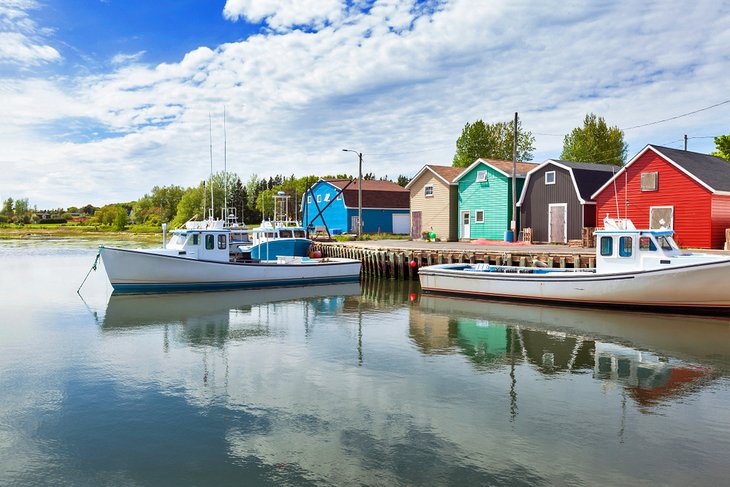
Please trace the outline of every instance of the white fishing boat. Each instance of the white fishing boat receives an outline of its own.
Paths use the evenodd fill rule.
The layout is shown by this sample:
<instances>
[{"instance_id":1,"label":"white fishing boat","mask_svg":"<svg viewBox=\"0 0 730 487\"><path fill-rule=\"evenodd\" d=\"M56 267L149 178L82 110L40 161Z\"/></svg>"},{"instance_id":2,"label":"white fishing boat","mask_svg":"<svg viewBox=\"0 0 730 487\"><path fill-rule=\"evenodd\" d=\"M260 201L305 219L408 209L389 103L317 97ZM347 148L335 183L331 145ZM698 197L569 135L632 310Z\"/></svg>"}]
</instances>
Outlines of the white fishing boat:
<instances>
[{"instance_id":1,"label":"white fishing boat","mask_svg":"<svg viewBox=\"0 0 730 487\"><path fill-rule=\"evenodd\" d=\"M101 246L99 252L112 287L117 291L148 291L240 287L296 286L359 280L361 264L360 260L341 258L313 258L294 256L272 256L273 259L238 262L230 253L231 229L224 226L222 221L210 222L190 222L189 227L173 230L171 238L162 248L150 249L127 249Z\"/></svg>"},{"instance_id":2,"label":"white fishing boat","mask_svg":"<svg viewBox=\"0 0 730 487\"><path fill-rule=\"evenodd\" d=\"M673 239L673 231L668 229L652 230L637 230L629 220L615 220L605 219L605 229L596 231L596 267L592 269L571 269L538 267L497 266L485 264L446 264L424 267L419 270L420 283L424 292L495 298L558 302L574 305L612 306L695 312L730 312L730 256L682 252Z\"/></svg>"}]
</instances>

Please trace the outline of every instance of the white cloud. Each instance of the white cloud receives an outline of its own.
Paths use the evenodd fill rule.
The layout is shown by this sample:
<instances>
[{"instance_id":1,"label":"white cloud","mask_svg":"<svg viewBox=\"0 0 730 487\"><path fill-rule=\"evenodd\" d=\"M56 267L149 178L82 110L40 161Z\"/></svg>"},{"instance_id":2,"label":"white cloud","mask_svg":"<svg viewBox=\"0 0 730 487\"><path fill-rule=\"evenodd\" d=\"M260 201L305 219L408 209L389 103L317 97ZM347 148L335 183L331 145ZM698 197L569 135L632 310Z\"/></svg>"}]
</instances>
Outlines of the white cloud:
<instances>
[{"instance_id":1,"label":"white cloud","mask_svg":"<svg viewBox=\"0 0 730 487\"><path fill-rule=\"evenodd\" d=\"M264 21L272 28L276 30L284 30L297 25L312 25L318 27L340 19L346 3L342 0L227 0L223 12L225 17L232 20L245 20L255 23Z\"/></svg>"},{"instance_id":2,"label":"white cloud","mask_svg":"<svg viewBox=\"0 0 730 487\"><path fill-rule=\"evenodd\" d=\"M138 52L129 54L119 53L112 57L111 62L114 65L118 66L122 65L135 63L139 61L144 55L147 52L143 50Z\"/></svg>"},{"instance_id":3,"label":"white cloud","mask_svg":"<svg viewBox=\"0 0 730 487\"><path fill-rule=\"evenodd\" d=\"M43 38L47 31L38 28L30 18L30 11L39 8L39 4L33 0L1 0L0 5L0 65L7 64L26 66L34 66L60 60L62 55L52 46L44 44Z\"/></svg>"},{"instance_id":4,"label":"white cloud","mask_svg":"<svg viewBox=\"0 0 730 487\"><path fill-rule=\"evenodd\" d=\"M376 1L367 12L347 10L342 20L319 28L262 33L212 49L202 47L189 52L182 60L151 66L124 64L104 75L0 83L2 126L0 164L5 170L0 182L0 196L26 197L42 206L97 204L136 199L155 185L193 185L206 176L209 167L208 115L213 114L214 166L222 170L222 110L227 107L227 167L241 175L356 173L356 158L339 150L345 146L365 152L365 171L392 177L402 174L412 176L424 163L451 164L455 142L465 123L481 118L489 122L509 120L518 110L525 128L538 134L536 160L560 156L563 135L581 123L586 112L597 112L612 125L628 127L695 110L729 98L727 45L730 22L729 7L709 8L706 2L683 8L683 22L677 22L672 6L626 2L586 6L579 3L529 5L506 1L475 4L467 0L446 1L425 12L408 1ZM649 143L666 144L690 136L718 135L730 126L730 112L720 109L626 132L631 154ZM246 2L227 2L229 17L295 15L264 1L256 12ZM694 139L689 147L703 151L712 150L712 139ZM275 24L292 26L306 20L304 15L296 21ZM86 138L72 136L79 126Z\"/></svg>"}]
</instances>

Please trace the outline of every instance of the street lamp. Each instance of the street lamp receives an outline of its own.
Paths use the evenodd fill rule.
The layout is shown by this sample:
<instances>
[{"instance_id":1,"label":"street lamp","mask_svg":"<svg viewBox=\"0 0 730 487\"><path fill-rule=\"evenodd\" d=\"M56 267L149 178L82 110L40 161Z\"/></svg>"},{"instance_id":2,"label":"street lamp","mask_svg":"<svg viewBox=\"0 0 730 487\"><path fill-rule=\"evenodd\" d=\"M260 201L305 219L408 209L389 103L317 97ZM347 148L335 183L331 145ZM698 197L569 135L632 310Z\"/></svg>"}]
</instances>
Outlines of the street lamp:
<instances>
[{"instance_id":1,"label":"street lamp","mask_svg":"<svg viewBox=\"0 0 730 487\"><path fill-rule=\"evenodd\" d=\"M362 232L362 153L354 150L348 149L342 149L342 151L348 152L352 152L358 155L359 161L359 168L358 191L358 231L357 234L359 239Z\"/></svg>"}]
</instances>

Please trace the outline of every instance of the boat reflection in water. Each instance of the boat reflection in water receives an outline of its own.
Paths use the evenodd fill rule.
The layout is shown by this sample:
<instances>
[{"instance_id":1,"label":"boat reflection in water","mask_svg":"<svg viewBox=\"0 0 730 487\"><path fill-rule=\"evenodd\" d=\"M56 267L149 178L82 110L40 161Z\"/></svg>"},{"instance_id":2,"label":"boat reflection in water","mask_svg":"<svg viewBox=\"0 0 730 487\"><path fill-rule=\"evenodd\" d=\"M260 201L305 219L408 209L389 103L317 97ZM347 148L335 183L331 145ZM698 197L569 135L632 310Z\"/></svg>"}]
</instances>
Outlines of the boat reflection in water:
<instances>
[{"instance_id":1,"label":"boat reflection in water","mask_svg":"<svg viewBox=\"0 0 730 487\"><path fill-rule=\"evenodd\" d=\"M425 353L437 354L458 352L466 356L479 368L504 366L515 362L528 364L545 374L576 373L591 373L595 379L620 384L640 406L651 406L683 395L706 383L708 379L726 376L730 370L730 319L600 310L581 309L481 301L424 295L420 297L418 308L411 313L410 326L411 337Z\"/></svg>"},{"instance_id":2,"label":"boat reflection in water","mask_svg":"<svg viewBox=\"0 0 730 487\"><path fill-rule=\"evenodd\" d=\"M254 311L288 301L305 301L314 312L336 313L344 304L345 296L360 296L360 285L357 281L347 283L293 287L214 291L146 293L135 294L123 293L111 293L101 327L106 331L117 331L155 325L183 325L184 333L190 343L223 346L227 340L234 340L254 336L263 336L269 334L265 321Z\"/></svg>"}]
</instances>

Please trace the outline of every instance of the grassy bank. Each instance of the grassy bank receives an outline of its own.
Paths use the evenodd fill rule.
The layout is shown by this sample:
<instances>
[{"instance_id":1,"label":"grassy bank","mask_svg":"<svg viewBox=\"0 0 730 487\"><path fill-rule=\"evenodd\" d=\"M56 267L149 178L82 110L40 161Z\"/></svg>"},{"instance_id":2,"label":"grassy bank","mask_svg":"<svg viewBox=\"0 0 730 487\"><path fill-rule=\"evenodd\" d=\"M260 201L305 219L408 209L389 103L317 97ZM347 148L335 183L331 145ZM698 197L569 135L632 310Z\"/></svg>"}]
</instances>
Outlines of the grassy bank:
<instances>
[{"instance_id":1,"label":"grassy bank","mask_svg":"<svg viewBox=\"0 0 730 487\"><path fill-rule=\"evenodd\" d=\"M161 235L161 229L157 227L132 225L124 231L119 231L106 226L74 225L52 224L54 225L34 224L18 225L9 224L0 226L0 239L27 239L50 238L74 238L97 239L133 240L150 241L159 239Z\"/></svg>"}]
</instances>

